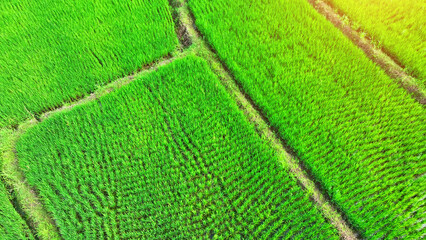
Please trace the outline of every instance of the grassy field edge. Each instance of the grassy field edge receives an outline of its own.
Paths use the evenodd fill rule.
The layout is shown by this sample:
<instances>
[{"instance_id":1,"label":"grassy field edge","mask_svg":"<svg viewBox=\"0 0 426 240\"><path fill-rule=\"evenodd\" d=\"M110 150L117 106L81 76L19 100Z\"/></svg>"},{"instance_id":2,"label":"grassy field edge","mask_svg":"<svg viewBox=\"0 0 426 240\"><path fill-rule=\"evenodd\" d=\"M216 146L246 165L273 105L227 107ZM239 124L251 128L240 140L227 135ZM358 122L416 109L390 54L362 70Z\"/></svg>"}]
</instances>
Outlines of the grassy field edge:
<instances>
[{"instance_id":1,"label":"grassy field edge","mask_svg":"<svg viewBox=\"0 0 426 240\"><path fill-rule=\"evenodd\" d=\"M20 207L25 213L27 219L24 219L28 224L31 230L36 233L38 238L45 239L61 239L58 231L53 221L40 202L36 192L29 186L23 174L19 168L18 161L16 157L16 151L15 146L21 135L29 129L37 124L37 119L32 119L19 125L18 129L9 134L4 143L4 147L1 153L2 165L2 173L6 185L11 187L15 193L18 206L14 206L15 208Z\"/></svg>"},{"instance_id":2,"label":"grassy field edge","mask_svg":"<svg viewBox=\"0 0 426 240\"><path fill-rule=\"evenodd\" d=\"M1 201L0 206L0 216L3 217L0 221L0 238L5 239L34 239L36 235L35 230L31 228L25 213L16 203L17 201L16 192L5 182L5 178L4 174L1 174L0 179L0 197ZM10 145L8 144L13 136L13 130L9 129L0 129L0 166L2 166L3 158L3 153Z\"/></svg>"}]
</instances>

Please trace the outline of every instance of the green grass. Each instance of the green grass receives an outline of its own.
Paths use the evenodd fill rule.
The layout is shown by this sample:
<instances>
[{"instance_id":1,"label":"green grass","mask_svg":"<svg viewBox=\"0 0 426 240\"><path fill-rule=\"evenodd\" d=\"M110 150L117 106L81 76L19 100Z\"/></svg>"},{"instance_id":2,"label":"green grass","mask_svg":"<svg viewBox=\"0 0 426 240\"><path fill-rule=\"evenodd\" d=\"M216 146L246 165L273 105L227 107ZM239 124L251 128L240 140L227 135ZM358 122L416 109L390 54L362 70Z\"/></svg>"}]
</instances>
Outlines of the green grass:
<instances>
[{"instance_id":1,"label":"green grass","mask_svg":"<svg viewBox=\"0 0 426 240\"><path fill-rule=\"evenodd\" d=\"M282 236L309 239L338 239L337 231L323 217L294 179L278 161L276 154L257 134L204 61L195 57L188 57L171 63L148 75L140 77L134 82L95 101L55 115L30 129L23 135L17 145L20 164L32 186L37 189L48 211L52 213L64 239L82 239L125 238L146 239L234 238L272 239Z\"/></svg>"},{"instance_id":2,"label":"green grass","mask_svg":"<svg viewBox=\"0 0 426 240\"><path fill-rule=\"evenodd\" d=\"M422 226L426 221L423 199L425 191L426 153L426 109L419 104L373 63L337 29L303 0L286 1L206 0L189 0L189 5L195 17L197 26L246 92L253 100L280 135L293 149L333 201L344 213L363 238L388 238L401 237L414 239L425 235L426 231Z\"/></svg>"},{"instance_id":3,"label":"green grass","mask_svg":"<svg viewBox=\"0 0 426 240\"><path fill-rule=\"evenodd\" d=\"M407 71L420 79L422 83L426 85L426 36L424 28L426 24L426 13L425 2L421 0L406 0L400 1L378 0L326 0L329 2L342 13L349 17L359 28L359 30L367 32L379 46L383 47L403 65Z\"/></svg>"},{"instance_id":4,"label":"green grass","mask_svg":"<svg viewBox=\"0 0 426 240\"><path fill-rule=\"evenodd\" d=\"M169 7L168 0L99 1L63 0L18 1L0 1L0 65L2 69L0 73L0 127L14 125L32 116L56 107L67 101L71 101L93 91L98 86L134 71L174 50L178 43Z\"/></svg>"},{"instance_id":5,"label":"green grass","mask_svg":"<svg viewBox=\"0 0 426 240\"><path fill-rule=\"evenodd\" d=\"M28 226L18 213L13 206L11 202L12 197L5 187L3 181L3 176L0 176L0 239L5 240L28 239L34 239L34 238ZM2 165L2 153L4 148L5 148L4 144L6 140L10 133L10 130L4 129L0 129L0 168Z\"/></svg>"}]
</instances>

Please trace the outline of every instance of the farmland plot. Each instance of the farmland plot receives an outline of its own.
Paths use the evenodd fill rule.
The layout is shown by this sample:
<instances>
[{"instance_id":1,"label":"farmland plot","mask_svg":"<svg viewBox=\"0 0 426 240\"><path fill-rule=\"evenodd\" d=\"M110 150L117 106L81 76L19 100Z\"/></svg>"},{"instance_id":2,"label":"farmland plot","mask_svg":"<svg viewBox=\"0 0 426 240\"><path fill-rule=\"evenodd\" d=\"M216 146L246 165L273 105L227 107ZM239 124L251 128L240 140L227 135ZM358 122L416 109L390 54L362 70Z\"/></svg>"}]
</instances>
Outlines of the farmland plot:
<instances>
[{"instance_id":1,"label":"farmland plot","mask_svg":"<svg viewBox=\"0 0 426 240\"><path fill-rule=\"evenodd\" d=\"M360 31L365 31L372 36L373 40L386 49L390 54L398 59L405 67L407 71L420 79L426 85L426 31L423 29L426 24L426 6L424 1L420 0L389 1L387 0L328 0L332 5L347 16L356 23Z\"/></svg>"},{"instance_id":2,"label":"farmland plot","mask_svg":"<svg viewBox=\"0 0 426 240\"><path fill-rule=\"evenodd\" d=\"M42 0L38 1L24 0L22 1L0 1L0 67L0 127L14 125L32 116L61 105L65 101L70 101L88 93L111 80L130 73L174 50L178 41L174 30L174 26L167 0L100 1L62 0Z\"/></svg>"},{"instance_id":3,"label":"farmland plot","mask_svg":"<svg viewBox=\"0 0 426 240\"><path fill-rule=\"evenodd\" d=\"M426 212L424 201L426 170L426 109L416 102L378 67L374 64L336 28L312 8L307 1L261 1L189 0L189 5L195 17L197 26L241 85L285 141L291 146L312 174L319 182L335 204L343 211L352 225L366 238L393 238L398 237L419 238L425 235Z\"/></svg>"},{"instance_id":4,"label":"farmland plot","mask_svg":"<svg viewBox=\"0 0 426 240\"><path fill-rule=\"evenodd\" d=\"M229 238L246 237L271 239L279 237L309 239L338 239L337 231L323 217L294 179L278 161L276 154L256 133L204 61L195 57L188 57L171 63L148 75L141 77L127 86L95 101L55 115L27 131L18 142L17 148L20 164L31 185L38 190L46 207L52 214L63 236L67 239L98 239L109 238L132 239L152 239Z\"/></svg>"}]
</instances>

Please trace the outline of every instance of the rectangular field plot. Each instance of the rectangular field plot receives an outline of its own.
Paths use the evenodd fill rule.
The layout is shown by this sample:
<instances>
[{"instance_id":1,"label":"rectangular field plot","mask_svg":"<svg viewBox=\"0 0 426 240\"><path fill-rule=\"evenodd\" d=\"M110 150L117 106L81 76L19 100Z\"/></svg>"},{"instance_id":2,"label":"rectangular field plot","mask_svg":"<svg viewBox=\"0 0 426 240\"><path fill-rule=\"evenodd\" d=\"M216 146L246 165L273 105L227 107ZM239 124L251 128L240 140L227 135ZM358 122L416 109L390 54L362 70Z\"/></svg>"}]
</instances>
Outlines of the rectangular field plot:
<instances>
[{"instance_id":1,"label":"rectangular field plot","mask_svg":"<svg viewBox=\"0 0 426 240\"><path fill-rule=\"evenodd\" d=\"M355 22L361 31L365 31L388 52L399 61L400 61L407 71L420 79L422 83L426 85L426 31L423 29L426 24L426 12L425 1L421 0L408 0L400 1L378 0L328 0L332 5L347 16L354 22Z\"/></svg>"},{"instance_id":2,"label":"rectangular field plot","mask_svg":"<svg viewBox=\"0 0 426 240\"><path fill-rule=\"evenodd\" d=\"M96 101L53 116L32 128L21 138L17 145L18 157L29 183L38 190L46 207L52 214L64 238L83 239L190 239L217 238L232 239L244 237L271 239L279 237L309 239L338 239L337 231L326 221L296 182L278 161L276 154L260 138L203 60L194 57L190 57L173 62L146 76L141 77L131 84Z\"/></svg>"},{"instance_id":3,"label":"rectangular field plot","mask_svg":"<svg viewBox=\"0 0 426 240\"><path fill-rule=\"evenodd\" d=\"M400 237L414 239L425 235L426 211L424 202L426 187L426 109L413 99L378 67L373 63L337 29L304 0L285 1L211 0L189 0L189 6L194 14L197 26L235 77L237 81L261 110L279 134L296 153L335 204L343 211L352 225L367 239L396 238Z\"/></svg>"},{"instance_id":4,"label":"rectangular field plot","mask_svg":"<svg viewBox=\"0 0 426 240\"><path fill-rule=\"evenodd\" d=\"M69 101L91 92L98 86L136 70L174 50L178 42L174 29L174 25L167 0L100 1L62 0L54 1L50 0L0 1L0 67L0 127L14 125L27 118L60 105L65 101Z\"/></svg>"}]
</instances>

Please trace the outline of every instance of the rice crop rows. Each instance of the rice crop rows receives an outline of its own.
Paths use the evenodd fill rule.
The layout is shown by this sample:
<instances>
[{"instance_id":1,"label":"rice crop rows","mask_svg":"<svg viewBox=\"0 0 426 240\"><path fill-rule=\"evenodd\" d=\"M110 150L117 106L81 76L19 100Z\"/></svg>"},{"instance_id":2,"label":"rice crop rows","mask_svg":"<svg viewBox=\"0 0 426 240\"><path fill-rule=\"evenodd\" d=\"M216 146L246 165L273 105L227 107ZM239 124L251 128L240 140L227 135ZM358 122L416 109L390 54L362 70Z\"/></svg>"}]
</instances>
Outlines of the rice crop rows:
<instances>
[{"instance_id":1,"label":"rice crop rows","mask_svg":"<svg viewBox=\"0 0 426 240\"><path fill-rule=\"evenodd\" d=\"M39 113L58 107L64 102L73 100L93 91L97 87L117 78L130 73L174 50L178 42L175 32L169 4L167 0L97 1L66 0L14 1L0 1L0 65L2 69L0 73L0 127L15 125L30 117L36 117Z\"/></svg>"},{"instance_id":2,"label":"rice crop rows","mask_svg":"<svg viewBox=\"0 0 426 240\"><path fill-rule=\"evenodd\" d=\"M54 115L30 129L21 137L17 145L17 152L21 167L28 179L29 184L37 189L44 204L53 217L64 239L144 239L241 238L264 239L284 238L317 239L338 239L337 231L323 217L294 179L278 161L276 154L257 134L204 61L192 56L171 63L148 75L140 77L130 84L95 101Z\"/></svg>"},{"instance_id":3,"label":"rice crop rows","mask_svg":"<svg viewBox=\"0 0 426 240\"><path fill-rule=\"evenodd\" d=\"M426 212L424 202L426 170L426 109L414 100L379 68L373 63L337 29L303 0L282 1L212 0L189 0L189 6L194 15L196 25L243 88L278 132L280 136L295 152L332 200L343 212L362 237L367 239L420 238L426 235Z\"/></svg>"},{"instance_id":4,"label":"rice crop rows","mask_svg":"<svg viewBox=\"0 0 426 240\"><path fill-rule=\"evenodd\" d=\"M390 1L386 0L327 0L337 9L355 23L359 31L366 31L380 47L384 47L387 51L399 60L405 67L406 71L417 77L426 85L426 31L423 29L426 24L426 6L424 1L419 0Z\"/></svg>"}]
</instances>

